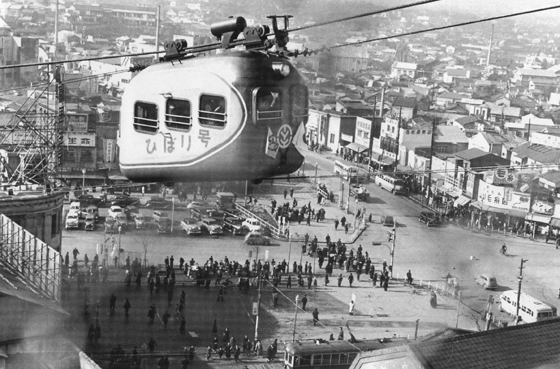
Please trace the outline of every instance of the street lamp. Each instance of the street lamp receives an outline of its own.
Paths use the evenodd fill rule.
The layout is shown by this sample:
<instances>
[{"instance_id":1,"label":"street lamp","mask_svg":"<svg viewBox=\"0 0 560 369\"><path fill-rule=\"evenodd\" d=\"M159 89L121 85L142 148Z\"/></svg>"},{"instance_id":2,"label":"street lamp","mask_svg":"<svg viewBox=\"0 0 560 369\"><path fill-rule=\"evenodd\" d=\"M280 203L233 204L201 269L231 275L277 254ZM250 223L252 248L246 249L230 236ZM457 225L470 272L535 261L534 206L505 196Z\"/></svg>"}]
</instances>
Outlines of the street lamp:
<instances>
[{"instance_id":1,"label":"street lamp","mask_svg":"<svg viewBox=\"0 0 560 369\"><path fill-rule=\"evenodd\" d=\"M82 194L85 194L85 179L86 169L84 169L86 168L82 169Z\"/></svg>"},{"instance_id":2,"label":"street lamp","mask_svg":"<svg viewBox=\"0 0 560 369\"><path fill-rule=\"evenodd\" d=\"M375 241L371 242L373 246L386 246L388 249L390 253L391 258L389 267L390 277L392 280L393 278L393 272L394 258L395 240L395 236L393 232L393 241L391 246L388 245L381 242Z\"/></svg>"},{"instance_id":3,"label":"street lamp","mask_svg":"<svg viewBox=\"0 0 560 369\"><path fill-rule=\"evenodd\" d=\"M117 256L118 260L117 267L120 263L120 259L121 241L121 237L122 225L119 225L118 227L119 237L118 245Z\"/></svg>"},{"instance_id":4,"label":"street lamp","mask_svg":"<svg viewBox=\"0 0 560 369\"><path fill-rule=\"evenodd\" d=\"M172 212L171 223L171 227L170 232L173 233L174 214L174 201L175 203L174 199L176 198L172 197Z\"/></svg>"}]
</instances>

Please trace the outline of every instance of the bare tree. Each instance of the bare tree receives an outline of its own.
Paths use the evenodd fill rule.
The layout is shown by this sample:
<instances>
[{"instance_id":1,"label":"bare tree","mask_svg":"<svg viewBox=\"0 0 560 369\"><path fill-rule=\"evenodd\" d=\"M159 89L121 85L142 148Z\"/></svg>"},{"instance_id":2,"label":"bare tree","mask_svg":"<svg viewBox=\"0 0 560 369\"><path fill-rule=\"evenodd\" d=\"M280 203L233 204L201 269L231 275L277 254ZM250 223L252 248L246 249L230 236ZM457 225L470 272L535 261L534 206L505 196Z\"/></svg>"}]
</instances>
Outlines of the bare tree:
<instances>
[{"instance_id":1,"label":"bare tree","mask_svg":"<svg viewBox=\"0 0 560 369\"><path fill-rule=\"evenodd\" d=\"M155 239L149 231L148 229L142 229L144 230L139 230L136 234L136 238L138 242L142 245L144 252L144 267L146 268L148 267L147 262L147 254L148 250L151 245L155 244Z\"/></svg>"}]
</instances>

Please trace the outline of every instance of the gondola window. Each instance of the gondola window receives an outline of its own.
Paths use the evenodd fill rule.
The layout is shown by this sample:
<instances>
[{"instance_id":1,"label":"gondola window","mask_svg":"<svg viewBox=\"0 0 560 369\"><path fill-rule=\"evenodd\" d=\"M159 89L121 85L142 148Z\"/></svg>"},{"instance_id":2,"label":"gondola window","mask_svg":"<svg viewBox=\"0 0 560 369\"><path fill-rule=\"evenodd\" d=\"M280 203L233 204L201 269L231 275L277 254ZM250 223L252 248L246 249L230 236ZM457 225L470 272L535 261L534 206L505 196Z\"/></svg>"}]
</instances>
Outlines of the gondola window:
<instances>
[{"instance_id":1,"label":"gondola window","mask_svg":"<svg viewBox=\"0 0 560 369\"><path fill-rule=\"evenodd\" d=\"M155 134L158 130L158 112L157 105L155 104L143 102L136 102L134 108L134 128L136 131Z\"/></svg>"},{"instance_id":2,"label":"gondola window","mask_svg":"<svg viewBox=\"0 0 560 369\"><path fill-rule=\"evenodd\" d=\"M256 121L262 121L281 120L283 116L282 103L282 96L281 92L277 90L273 90L265 88L259 88L255 91L255 95L256 117Z\"/></svg>"},{"instance_id":3,"label":"gondola window","mask_svg":"<svg viewBox=\"0 0 560 369\"><path fill-rule=\"evenodd\" d=\"M190 102L186 100L172 99L168 99L166 103L166 108L165 123L167 127L171 129L184 131L188 131L192 128L191 113L191 106Z\"/></svg>"},{"instance_id":4,"label":"gondola window","mask_svg":"<svg viewBox=\"0 0 560 369\"><path fill-rule=\"evenodd\" d=\"M205 95L200 96L199 115L199 121L200 125L205 126L217 128L223 128L226 124L227 119L226 108L226 103L225 98L219 96Z\"/></svg>"}]
</instances>

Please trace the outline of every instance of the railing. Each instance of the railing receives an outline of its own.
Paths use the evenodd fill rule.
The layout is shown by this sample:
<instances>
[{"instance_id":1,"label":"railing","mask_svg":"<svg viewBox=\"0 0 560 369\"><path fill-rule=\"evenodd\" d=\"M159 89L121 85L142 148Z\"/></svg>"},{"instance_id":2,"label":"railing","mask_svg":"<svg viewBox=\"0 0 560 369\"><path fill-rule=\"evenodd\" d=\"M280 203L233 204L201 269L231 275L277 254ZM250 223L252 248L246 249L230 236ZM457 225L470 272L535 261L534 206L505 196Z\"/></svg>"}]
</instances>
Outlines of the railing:
<instances>
[{"instance_id":1,"label":"railing","mask_svg":"<svg viewBox=\"0 0 560 369\"><path fill-rule=\"evenodd\" d=\"M287 229L278 227L263 219L254 213L247 209L242 205L236 202L234 203L235 209L237 209L244 216L248 218L253 218L259 221L260 225L263 226L268 227L274 235L278 236L282 236L285 235L286 230Z\"/></svg>"},{"instance_id":2,"label":"railing","mask_svg":"<svg viewBox=\"0 0 560 369\"><path fill-rule=\"evenodd\" d=\"M15 275L20 282L24 284L31 290L36 293L47 297L55 301L59 300L60 293L61 273L61 258L60 253L39 239L6 216L0 213L0 263L9 271Z\"/></svg>"}]
</instances>

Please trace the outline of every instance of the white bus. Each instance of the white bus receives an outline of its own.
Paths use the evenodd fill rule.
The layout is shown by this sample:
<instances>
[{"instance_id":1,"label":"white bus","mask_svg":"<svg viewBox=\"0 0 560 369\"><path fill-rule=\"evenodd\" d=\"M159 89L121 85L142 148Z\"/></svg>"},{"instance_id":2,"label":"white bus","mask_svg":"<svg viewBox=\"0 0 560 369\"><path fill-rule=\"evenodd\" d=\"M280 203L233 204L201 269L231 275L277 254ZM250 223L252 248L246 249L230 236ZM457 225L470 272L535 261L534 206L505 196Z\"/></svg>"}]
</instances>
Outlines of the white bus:
<instances>
[{"instance_id":1,"label":"white bus","mask_svg":"<svg viewBox=\"0 0 560 369\"><path fill-rule=\"evenodd\" d=\"M394 194L407 194L406 188L403 181L400 179L387 174L379 173L375 178L375 183L379 186L386 190L391 192Z\"/></svg>"},{"instance_id":2,"label":"white bus","mask_svg":"<svg viewBox=\"0 0 560 369\"><path fill-rule=\"evenodd\" d=\"M341 176L346 180L357 176L358 172L357 168L353 167L353 166L345 164L337 160L336 160L334 164L334 172L335 174L339 174Z\"/></svg>"},{"instance_id":3,"label":"white bus","mask_svg":"<svg viewBox=\"0 0 560 369\"><path fill-rule=\"evenodd\" d=\"M548 305L522 292L519 301L519 315L523 322L530 323L539 321L556 316L556 308ZM516 316L518 291L516 290L510 290L503 293L500 297L500 309L514 316Z\"/></svg>"}]
</instances>

